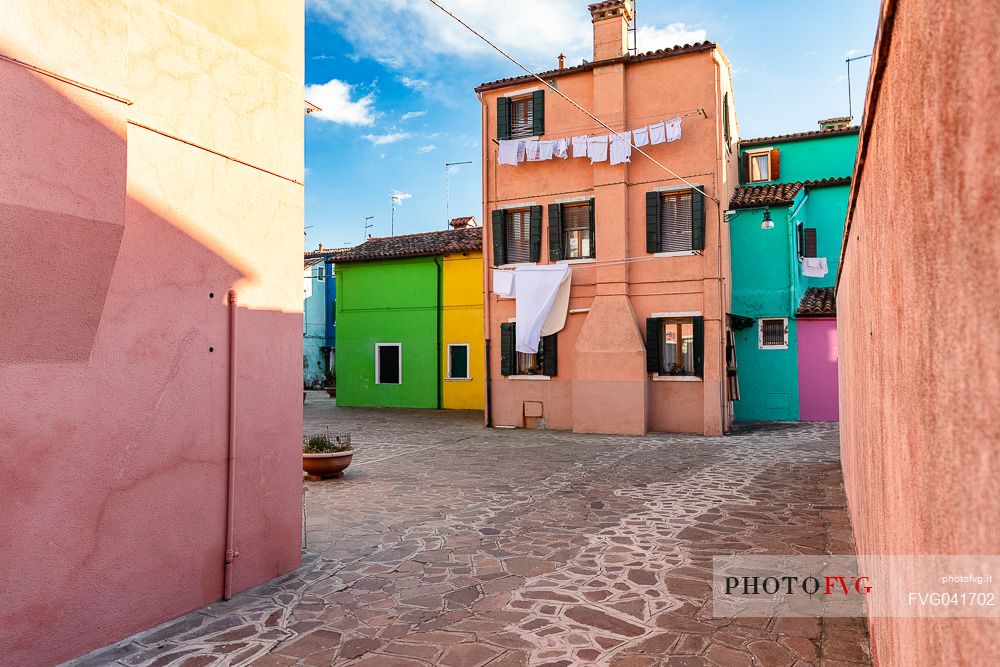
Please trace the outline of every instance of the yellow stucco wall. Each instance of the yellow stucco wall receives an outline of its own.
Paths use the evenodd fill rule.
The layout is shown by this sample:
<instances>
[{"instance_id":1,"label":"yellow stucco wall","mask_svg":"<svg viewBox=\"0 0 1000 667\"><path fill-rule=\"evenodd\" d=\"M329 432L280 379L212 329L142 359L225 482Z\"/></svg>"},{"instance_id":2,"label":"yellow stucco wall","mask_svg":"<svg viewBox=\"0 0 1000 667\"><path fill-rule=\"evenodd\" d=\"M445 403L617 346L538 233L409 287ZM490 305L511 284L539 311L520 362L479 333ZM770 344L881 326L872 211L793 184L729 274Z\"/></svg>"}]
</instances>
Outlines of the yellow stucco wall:
<instances>
[{"instance_id":1,"label":"yellow stucco wall","mask_svg":"<svg viewBox=\"0 0 1000 667\"><path fill-rule=\"evenodd\" d=\"M464 409L483 410L485 402L484 395L485 363L483 325L482 253L450 254L444 257L442 294L443 312L442 364L443 376L443 407L447 409ZM448 344L469 344L469 380L448 380Z\"/></svg>"}]
</instances>

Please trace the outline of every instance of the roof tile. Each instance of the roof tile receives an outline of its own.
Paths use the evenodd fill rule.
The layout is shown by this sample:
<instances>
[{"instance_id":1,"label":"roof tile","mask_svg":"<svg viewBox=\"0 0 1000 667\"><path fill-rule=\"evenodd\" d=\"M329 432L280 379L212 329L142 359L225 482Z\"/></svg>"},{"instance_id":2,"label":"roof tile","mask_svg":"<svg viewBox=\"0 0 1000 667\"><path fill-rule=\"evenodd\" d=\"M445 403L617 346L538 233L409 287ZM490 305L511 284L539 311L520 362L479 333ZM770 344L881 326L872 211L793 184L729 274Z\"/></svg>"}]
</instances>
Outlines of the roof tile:
<instances>
[{"instance_id":1,"label":"roof tile","mask_svg":"<svg viewBox=\"0 0 1000 667\"><path fill-rule=\"evenodd\" d=\"M860 126L852 126L846 128L827 130L818 130L780 135L746 139L739 142L740 148L760 145L775 142L783 142L803 140L823 136L835 136L852 134L856 134L860 131Z\"/></svg>"},{"instance_id":2,"label":"roof tile","mask_svg":"<svg viewBox=\"0 0 1000 667\"><path fill-rule=\"evenodd\" d=\"M747 185L738 187L734 193L729 205L729 209L759 208L767 206L790 205L804 185L800 182L760 185Z\"/></svg>"},{"instance_id":3,"label":"roof tile","mask_svg":"<svg viewBox=\"0 0 1000 667\"><path fill-rule=\"evenodd\" d=\"M452 253L481 251L482 245L482 228L478 227L466 228L378 238L372 238L361 244L338 254L333 260L338 263L373 261L402 258L431 256Z\"/></svg>"},{"instance_id":4,"label":"roof tile","mask_svg":"<svg viewBox=\"0 0 1000 667\"><path fill-rule=\"evenodd\" d=\"M807 289L802 298L798 308L797 315L814 316L836 316L836 296L834 287L812 287Z\"/></svg>"}]
</instances>

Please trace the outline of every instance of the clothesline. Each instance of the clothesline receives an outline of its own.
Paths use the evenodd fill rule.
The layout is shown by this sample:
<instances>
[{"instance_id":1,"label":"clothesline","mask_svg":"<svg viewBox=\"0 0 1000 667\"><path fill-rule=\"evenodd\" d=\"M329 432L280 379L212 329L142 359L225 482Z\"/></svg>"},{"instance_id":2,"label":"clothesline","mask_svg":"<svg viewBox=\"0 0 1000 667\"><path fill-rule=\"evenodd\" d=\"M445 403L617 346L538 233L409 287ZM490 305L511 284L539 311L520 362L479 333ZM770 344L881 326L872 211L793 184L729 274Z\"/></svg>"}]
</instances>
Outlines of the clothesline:
<instances>
[{"instance_id":1,"label":"clothesline","mask_svg":"<svg viewBox=\"0 0 1000 667\"><path fill-rule=\"evenodd\" d=\"M516 166L523 162L547 161L555 158L568 159L571 144L573 158L590 157L591 164L608 161L613 165L629 163L633 146L637 148L680 140L682 135L682 117L678 116L666 121L661 121L623 132L613 132L608 135L580 135L571 137L545 140L531 139L503 139L499 141L497 164Z\"/></svg>"},{"instance_id":2,"label":"clothesline","mask_svg":"<svg viewBox=\"0 0 1000 667\"><path fill-rule=\"evenodd\" d=\"M680 112L670 112L644 115L631 119L640 123L647 121L653 121L662 118L686 118L696 116L707 118L707 115L703 108L698 108ZM580 125L573 127L562 128L562 131L569 135L574 135L578 133L585 133L590 134L592 130L601 128L600 126L592 123L588 125ZM495 145L499 145L499 140L496 138L490 138Z\"/></svg>"},{"instance_id":3,"label":"clothesline","mask_svg":"<svg viewBox=\"0 0 1000 667\"><path fill-rule=\"evenodd\" d=\"M577 264L569 263L564 264L572 267L577 266L581 268L588 267L635 263L655 260L664 258L653 255L654 256L634 257L612 260L604 260L581 262ZM491 265L487 268L499 271L515 271L516 267ZM703 256L703 251L691 251L691 256Z\"/></svg>"}]
</instances>

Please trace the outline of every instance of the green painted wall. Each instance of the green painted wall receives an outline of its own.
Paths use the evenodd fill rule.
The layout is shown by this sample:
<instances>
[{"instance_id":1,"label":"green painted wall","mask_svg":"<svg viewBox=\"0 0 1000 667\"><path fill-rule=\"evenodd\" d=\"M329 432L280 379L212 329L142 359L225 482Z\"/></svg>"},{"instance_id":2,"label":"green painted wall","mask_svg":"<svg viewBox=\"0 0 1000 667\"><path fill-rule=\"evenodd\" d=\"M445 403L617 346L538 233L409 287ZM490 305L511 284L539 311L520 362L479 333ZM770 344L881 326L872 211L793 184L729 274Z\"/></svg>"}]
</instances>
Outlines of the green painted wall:
<instances>
[{"instance_id":1,"label":"green painted wall","mask_svg":"<svg viewBox=\"0 0 1000 667\"><path fill-rule=\"evenodd\" d=\"M729 224L732 245L733 289L732 313L755 319L753 327L735 331L741 399L733 404L736 418L747 420L797 420L799 415L798 382L795 323L792 317L798 264L791 249L795 227L789 219L791 211L803 201L801 192L792 207L771 208L774 229L762 230L763 209L744 209L731 216ZM758 319L771 317L789 317L789 347L785 350L759 350L758 345Z\"/></svg>"},{"instance_id":2,"label":"green painted wall","mask_svg":"<svg viewBox=\"0 0 1000 667\"><path fill-rule=\"evenodd\" d=\"M337 404L345 406L437 408L438 398L437 347L437 312L438 284L435 257L336 265L337 315ZM398 385L375 384L375 343L402 343L402 383Z\"/></svg>"},{"instance_id":3,"label":"green painted wall","mask_svg":"<svg viewBox=\"0 0 1000 667\"><path fill-rule=\"evenodd\" d=\"M817 242L818 256L827 257L829 272L824 278L803 277L800 295L808 287L829 287L835 285L837 269L842 245L844 227L847 211L850 185L810 188L803 212L803 221L806 225L817 229Z\"/></svg>"},{"instance_id":4,"label":"green painted wall","mask_svg":"<svg viewBox=\"0 0 1000 667\"><path fill-rule=\"evenodd\" d=\"M741 149L741 155L748 151L752 152L764 148L778 148L780 152L780 171L779 178L769 182L791 182L851 176L858 142L858 133L844 135L820 137L788 142L776 141L765 145L753 146Z\"/></svg>"}]
</instances>

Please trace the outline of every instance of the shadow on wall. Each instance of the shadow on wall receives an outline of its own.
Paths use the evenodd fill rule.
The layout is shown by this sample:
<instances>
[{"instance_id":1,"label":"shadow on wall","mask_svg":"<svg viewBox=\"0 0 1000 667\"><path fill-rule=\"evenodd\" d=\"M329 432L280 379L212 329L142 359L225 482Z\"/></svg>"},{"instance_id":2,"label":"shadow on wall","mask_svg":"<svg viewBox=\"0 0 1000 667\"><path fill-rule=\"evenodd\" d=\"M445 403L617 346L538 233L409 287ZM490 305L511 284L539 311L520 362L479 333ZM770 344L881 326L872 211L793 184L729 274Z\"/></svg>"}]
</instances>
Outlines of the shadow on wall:
<instances>
[{"instance_id":1,"label":"shadow on wall","mask_svg":"<svg viewBox=\"0 0 1000 667\"><path fill-rule=\"evenodd\" d=\"M0 432L0 638L0 665L49 664L65 660L221 598L225 525L228 418L228 311L225 292L245 274L165 217L127 192L126 105L0 60ZM295 568L299 561L301 472L297 446L302 424L298 394L301 314L239 308L237 416L241 445L238 476L236 591ZM195 178L177 168L166 172L173 179ZM225 160L207 153L198 159Z\"/></svg>"}]
</instances>

